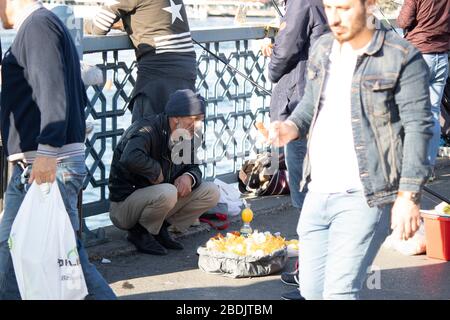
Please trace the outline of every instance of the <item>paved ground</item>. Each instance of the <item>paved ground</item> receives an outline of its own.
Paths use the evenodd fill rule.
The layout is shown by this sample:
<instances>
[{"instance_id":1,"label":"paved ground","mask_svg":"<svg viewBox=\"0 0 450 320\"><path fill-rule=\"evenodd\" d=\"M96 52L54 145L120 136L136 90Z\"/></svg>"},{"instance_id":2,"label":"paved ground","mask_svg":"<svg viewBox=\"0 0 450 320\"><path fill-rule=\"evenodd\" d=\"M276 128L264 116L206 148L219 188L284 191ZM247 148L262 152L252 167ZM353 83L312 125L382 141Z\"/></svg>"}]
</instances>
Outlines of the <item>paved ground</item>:
<instances>
[{"instance_id":1,"label":"paved ground","mask_svg":"<svg viewBox=\"0 0 450 320\"><path fill-rule=\"evenodd\" d=\"M196 250L217 232L203 225L180 239L185 245L185 251L172 251L166 256L154 256L137 254L124 238L125 234L114 228L107 228L107 236L113 240L105 245L90 248L89 252L101 272L121 299L158 299L179 300L192 299L221 300L246 299L255 300L277 300L282 293L293 288L282 284L279 279L279 274L259 278L233 279L217 275L206 274L198 269ZM450 299L450 263L428 258L424 255L409 257L390 250L382 249L373 264L381 269L381 273L371 274L362 295L363 299ZM288 203L286 197L273 197L255 200L253 208L256 213L252 227L261 231L281 232L288 239L295 238L298 214ZM438 179L429 187L450 198L450 167L446 161L438 170ZM424 208L431 208L438 201L427 194L424 198ZM233 222L228 230L238 230L241 222ZM111 264L102 264L98 262L103 256L111 260ZM290 270L295 260L291 258L285 270Z\"/></svg>"}]
</instances>

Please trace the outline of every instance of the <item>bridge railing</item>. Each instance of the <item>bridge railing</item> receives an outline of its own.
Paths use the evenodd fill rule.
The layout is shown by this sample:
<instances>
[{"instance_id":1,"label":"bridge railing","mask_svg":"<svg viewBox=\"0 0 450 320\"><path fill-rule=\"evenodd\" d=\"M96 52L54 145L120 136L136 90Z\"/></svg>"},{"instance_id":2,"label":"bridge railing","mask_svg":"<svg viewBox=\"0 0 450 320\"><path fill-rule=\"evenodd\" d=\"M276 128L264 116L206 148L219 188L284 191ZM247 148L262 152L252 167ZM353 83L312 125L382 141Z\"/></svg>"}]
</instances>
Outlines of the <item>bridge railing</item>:
<instances>
[{"instance_id":1,"label":"bridge railing","mask_svg":"<svg viewBox=\"0 0 450 320\"><path fill-rule=\"evenodd\" d=\"M235 73L205 50L196 45L197 61L197 90L208 102L204 130L205 141L198 155L205 178L210 179L219 177L225 180L235 177L243 160L250 155L266 147L256 141L255 121L268 122L269 94L255 87L245 78ZM83 216L87 217L109 211L109 207L107 186L112 153L121 135L131 122L131 115L127 108L136 78L136 64L131 44L127 36L122 34L103 36L86 36L82 38L83 61L99 66L108 81L101 85L89 86L87 90L89 101L86 111L86 121L93 123L93 131L86 140L86 163L89 173L84 186ZM269 91L271 90L271 84L266 75L267 60L261 55L260 46L255 40L274 37L274 29L258 26L243 26L239 27L213 28L192 30L192 37L226 62Z\"/></svg>"}]
</instances>

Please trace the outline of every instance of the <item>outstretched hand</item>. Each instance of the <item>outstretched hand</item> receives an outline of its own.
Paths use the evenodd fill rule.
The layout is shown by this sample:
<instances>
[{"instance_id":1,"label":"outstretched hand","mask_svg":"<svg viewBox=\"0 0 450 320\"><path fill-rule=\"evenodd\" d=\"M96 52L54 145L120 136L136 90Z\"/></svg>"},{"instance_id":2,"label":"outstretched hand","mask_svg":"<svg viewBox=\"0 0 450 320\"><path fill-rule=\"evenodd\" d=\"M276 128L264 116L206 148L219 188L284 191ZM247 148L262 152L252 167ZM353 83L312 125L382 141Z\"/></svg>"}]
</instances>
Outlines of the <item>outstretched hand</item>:
<instances>
[{"instance_id":1,"label":"outstretched hand","mask_svg":"<svg viewBox=\"0 0 450 320\"><path fill-rule=\"evenodd\" d=\"M297 139L299 136L298 127L291 121L287 120L283 122L279 121L275 121L271 123L269 131L269 141L272 145L276 147L280 147L284 146L291 141Z\"/></svg>"}]
</instances>

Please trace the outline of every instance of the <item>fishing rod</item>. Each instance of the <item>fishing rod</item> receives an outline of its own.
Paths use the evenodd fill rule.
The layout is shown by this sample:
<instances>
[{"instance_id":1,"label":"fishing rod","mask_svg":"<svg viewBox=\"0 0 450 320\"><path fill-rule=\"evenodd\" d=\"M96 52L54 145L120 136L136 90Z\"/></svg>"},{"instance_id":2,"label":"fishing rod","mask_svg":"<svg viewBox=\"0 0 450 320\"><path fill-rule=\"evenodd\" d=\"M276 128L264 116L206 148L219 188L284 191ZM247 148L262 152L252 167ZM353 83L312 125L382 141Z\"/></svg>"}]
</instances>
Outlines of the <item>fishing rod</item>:
<instances>
[{"instance_id":1,"label":"fishing rod","mask_svg":"<svg viewBox=\"0 0 450 320\"><path fill-rule=\"evenodd\" d=\"M200 43L194 39L192 39L194 43L201 47L204 50L214 57L216 59L224 64L227 68L243 77L252 84L259 89L269 95L271 95L271 92L263 87L253 80L248 76L243 73L236 68L232 66L226 61L217 55Z\"/></svg>"},{"instance_id":2,"label":"fishing rod","mask_svg":"<svg viewBox=\"0 0 450 320\"><path fill-rule=\"evenodd\" d=\"M397 34L400 35L395 29L388 19L387 18L384 13L380 6L375 5L375 6L379 12L380 12L383 17L383 18L387 23L390 27L392 31L393 31Z\"/></svg>"},{"instance_id":3,"label":"fishing rod","mask_svg":"<svg viewBox=\"0 0 450 320\"><path fill-rule=\"evenodd\" d=\"M273 6L277 12L281 19L282 17L283 19L283 15L281 11L275 1L276 0L271 0Z\"/></svg>"},{"instance_id":4,"label":"fishing rod","mask_svg":"<svg viewBox=\"0 0 450 320\"><path fill-rule=\"evenodd\" d=\"M236 68L232 66L227 62L200 43L194 39L192 39L193 42L199 46L205 51L207 52L216 59L221 62L228 68L232 71L238 74L244 78L256 87L262 91L271 96L271 92L266 89L253 80L243 73ZM281 11L275 1L276 0L271 0L274 7L281 18L283 17L283 15Z\"/></svg>"}]
</instances>

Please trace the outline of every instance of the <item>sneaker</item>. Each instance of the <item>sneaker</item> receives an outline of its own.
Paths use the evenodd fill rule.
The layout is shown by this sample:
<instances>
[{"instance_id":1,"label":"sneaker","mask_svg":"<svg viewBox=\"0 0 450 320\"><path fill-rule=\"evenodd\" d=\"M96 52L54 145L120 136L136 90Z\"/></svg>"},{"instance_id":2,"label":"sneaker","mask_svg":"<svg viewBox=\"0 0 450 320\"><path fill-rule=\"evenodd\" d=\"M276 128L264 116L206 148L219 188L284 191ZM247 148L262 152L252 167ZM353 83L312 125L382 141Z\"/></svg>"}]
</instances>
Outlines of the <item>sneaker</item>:
<instances>
[{"instance_id":1,"label":"sneaker","mask_svg":"<svg viewBox=\"0 0 450 320\"><path fill-rule=\"evenodd\" d=\"M168 230L169 224L165 221L164 221L162 226L158 235L154 236L156 240L157 241L164 247L168 249L180 250L184 249L184 248L183 244L178 241L174 240L171 236Z\"/></svg>"},{"instance_id":2,"label":"sneaker","mask_svg":"<svg viewBox=\"0 0 450 320\"><path fill-rule=\"evenodd\" d=\"M295 271L291 272L283 272L281 275L281 280L284 284L294 286L299 286L299 273L297 268Z\"/></svg>"},{"instance_id":3,"label":"sneaker","mask_svg":"<svg viewBox=\"0 0 450 320\"><path fill-rule=\"evenodd\" d=\"M281 299L284 300L305 300L305 298L300 294L300 290L297 288L296 290L290 291L281 295Z\"/></svg>"},{"instance_id":4,"label":"sneaker","mask_svg":"<svg viewBox=\"0 0 450 320\"><path fill-rule=\"evenodd\" d=\"M140 252L148 254L159 255L165 255L169 252L154 238L155 237L151 234L143 227L139 223L132 227L128 232L127 240L131 242L136 248Z\"/></svg>"}]
</instances>

